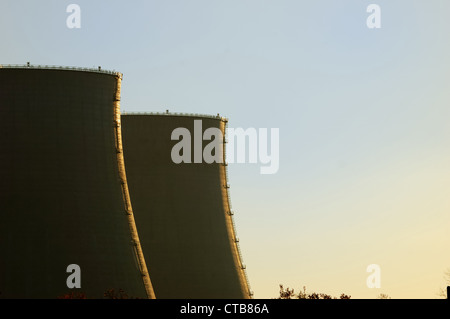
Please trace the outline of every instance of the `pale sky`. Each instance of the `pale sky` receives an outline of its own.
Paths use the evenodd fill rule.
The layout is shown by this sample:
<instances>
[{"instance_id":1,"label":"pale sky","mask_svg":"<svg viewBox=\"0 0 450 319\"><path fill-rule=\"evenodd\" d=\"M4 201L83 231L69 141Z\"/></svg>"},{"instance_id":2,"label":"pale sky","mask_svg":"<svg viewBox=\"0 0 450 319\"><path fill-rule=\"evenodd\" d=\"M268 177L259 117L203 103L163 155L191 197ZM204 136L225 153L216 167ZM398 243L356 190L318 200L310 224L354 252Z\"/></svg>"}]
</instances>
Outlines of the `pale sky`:
<instances>
[{"instance_id":1,"label":"pale sky","mask_svg":"<svg viewBox=\"0 0 450 319\"><path fill-rule=\"evenodd\" d=\"M374 298L382 292L396 298L436 298L440 287L445 287L444 272L450 265L450 124L450 46L448 40L450 32L450 2L446 0L344 0L274 1L250 0L94 1L33 1L1 0L0 5L0 64L41 64L103 68L123 72L122 109L128 112L158 112L165 111L212 114L218 113L229 118L229 127L280 128L280 168L276 175L259 175L259 164L233 164L229 166L230 190L242 252L255 298L275 298L278 294L278 284L336 295L345 292L355 298ZM367 6L373 2L381 6L381 29L366 28ZM66 7L72 2L81 6L81 29L68 29ZM377 263L381 268L381 288L368 288L366 267Z\"/></svg>"}]
</instances>

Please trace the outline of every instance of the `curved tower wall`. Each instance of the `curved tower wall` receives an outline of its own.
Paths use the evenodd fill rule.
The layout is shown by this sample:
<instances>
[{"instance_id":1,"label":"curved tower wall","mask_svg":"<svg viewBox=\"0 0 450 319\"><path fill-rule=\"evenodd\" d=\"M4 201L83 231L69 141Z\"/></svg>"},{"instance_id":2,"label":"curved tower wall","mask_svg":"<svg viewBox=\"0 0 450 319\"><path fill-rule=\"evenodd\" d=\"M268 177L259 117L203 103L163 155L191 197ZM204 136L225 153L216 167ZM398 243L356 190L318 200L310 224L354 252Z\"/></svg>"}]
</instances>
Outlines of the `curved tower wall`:
<instances>
[{"instance_id":1,"label":"curved tower wall","mask_svg":"<svg viewBox=\"0 0 450 319\"><path fill-rule=\"evenodd\" d=\"M130 231L132 223L126 203L122 177L119 168L120 152L116 151L120 128L118 109L120 90L120 74L78 71L65 69L0 68L0 114L2 121L0 129L0 293L3 298L54 298L73 291L84 292L88 298L101 298L107 289L122 289L130 296L144 298L151 295L142 262L135 247L140 244ZM69 264L78 264L81 269L81 289L70 290L65 283L69 275L66 271Z\"/></svg>"},{"instance_id":2,"label":"curved tower wall","mask_svg":"<svg viewBox=\"0 0 450 319\"><path fill-rule=\"evenodd\" d=\"M162 115L122 115L122 127L124 154L130 195L144 253L157 298L250 298L250 293L237 245L229 205L225 164L187 163L174 164L171 157L172 147L180 141L171 140L172 131L179 127L187 128L191 133L191 142L192 158L194 151L194 120L202 120L203 131L210 127L219 128L225 134L226 120L221 118ZM202 148L211 141L202 141Z\"/></svg>"}]
</instances>

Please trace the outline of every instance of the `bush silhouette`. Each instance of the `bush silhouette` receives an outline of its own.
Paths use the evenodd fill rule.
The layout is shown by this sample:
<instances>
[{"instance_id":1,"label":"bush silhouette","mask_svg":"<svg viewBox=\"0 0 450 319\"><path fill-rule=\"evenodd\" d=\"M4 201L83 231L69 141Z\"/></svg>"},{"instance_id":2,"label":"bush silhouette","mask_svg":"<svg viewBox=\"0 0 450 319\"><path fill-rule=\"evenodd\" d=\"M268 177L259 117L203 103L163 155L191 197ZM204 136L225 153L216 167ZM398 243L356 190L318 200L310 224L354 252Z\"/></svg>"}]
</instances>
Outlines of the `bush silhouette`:
<instances>
[{"instance_id":1,"label":"bush silhouette","mask_svg":"<svg viewBox=\"0 0 450 319\"><path fill-rule=\"evenodd\" d=\"M296 295L294 289L290 289L288 288L284 289L284 285L280 284L280 288L279 297L276 299L338 299L337 297L333 297L330 295L322 293L308 293L306 292L306 288L307 287L303 286L303 291L301 291L297 294ZM342 293L339 298L340 299L351 299L351 296L346 294Z\"/></svg>"}]
</instances>

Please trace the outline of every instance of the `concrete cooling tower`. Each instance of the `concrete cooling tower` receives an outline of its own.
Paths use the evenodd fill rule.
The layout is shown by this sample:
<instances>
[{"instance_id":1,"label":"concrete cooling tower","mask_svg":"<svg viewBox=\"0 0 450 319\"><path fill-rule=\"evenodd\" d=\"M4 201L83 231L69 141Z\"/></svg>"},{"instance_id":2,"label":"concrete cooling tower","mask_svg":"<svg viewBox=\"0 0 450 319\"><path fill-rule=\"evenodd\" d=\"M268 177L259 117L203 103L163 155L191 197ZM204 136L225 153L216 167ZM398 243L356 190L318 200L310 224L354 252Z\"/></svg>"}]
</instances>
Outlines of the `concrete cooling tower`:
<instances>
[{"instance_id":1,"label":"concrete cooling tower","mask_svg":"<svg viewBox=\"0 0 450 319\"><path fill-rule=\"evenodd\" d=\"M72 264L79 265L81 288L74 290L84 292L88 298L102 298L107 289L122 289L130 296L144 298L154 296L135 226L127 189L120 134L120 114L119 109L121 74L97 70L43 67L4 67L0 68L0 115L2 120L0 134L0 298L56 298L71 291L66 282L71 273L67 273L67 267ZM159 247L166 251L173 247ZM145 225L150 232L151 225Z\"/></svg>"},{"instance_id":2,"label":"concrete cooling tower","mask_svg":"<svg viewBox=\"0 0 450 319\"><path fill-rule=\"evenodd\" d=\"M121 73L100 70L57 67L0 66L0 115L3 119L0 134L0 298L57 298L73 292L82 292L89 298L103 298L106 290L124 291L130 297L145 298L182 298L248 298L252 297L240 252L229 199L224 143L227 120L221 117L165 114L120 115ZM212 141L197 139L199 121L202 130L213 129L220 135L216 157L223 160L209 164L205 162L175 164L171 158L172 148L179 142L171 138L174 128L185 128L193 134L190 144L193 153L208 146Z\"/></svg>"},{"instance_id":3,"label":"concrete cooling tower","mask_svg":"<svg viewBox=\"0 0 450 319\"><path fill-rule=\"evenodd\" d=\"M202 150L210 141L200 141L200 145L195 145L194 130L194 120L201 120L202 129L218 128L224 137L227 120L221 117L162 114L122 114L122 127L124 154L129 189L144 254L157 298L250 298L251 294L238 246L228 194L227 174L226 163L174 163L171 156L172 147L179 141L170 139L172 132L177 128L187 128L192 135L191 144L192 155L199 146ZM225 160L224 145L222 138L220 145L222 155Z\"/></svg>"}]
</instances>

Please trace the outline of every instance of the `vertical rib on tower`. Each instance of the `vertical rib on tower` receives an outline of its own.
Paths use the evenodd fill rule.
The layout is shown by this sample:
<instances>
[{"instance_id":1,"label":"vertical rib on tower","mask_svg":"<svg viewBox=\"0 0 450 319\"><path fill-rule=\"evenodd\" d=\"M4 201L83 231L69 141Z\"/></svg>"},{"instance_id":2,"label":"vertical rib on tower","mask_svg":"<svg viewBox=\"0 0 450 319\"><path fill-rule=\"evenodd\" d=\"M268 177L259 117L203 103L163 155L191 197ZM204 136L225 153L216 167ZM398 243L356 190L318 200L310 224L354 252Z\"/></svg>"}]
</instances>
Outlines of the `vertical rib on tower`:
<instances>
[{"instance_id":1,"label":"vertical rib on tower","mask_svg":"<svg viewBox=\"0 0 450 319\"><path fill-rule=\"evenodd\" d=\"M130 230L135 253L146 291L148 298L152 299L156 299L147 268L145 259L143 254L135 221L131 202L128 187L126 175L125 164L123 154L121 126L120 101L121 85L122 75L116 75L116 86L114 102L114 121L115 145L117 157L118 168L124 201L125 210L128 217L128 222Z\"/></svg>"}]
</instances>

